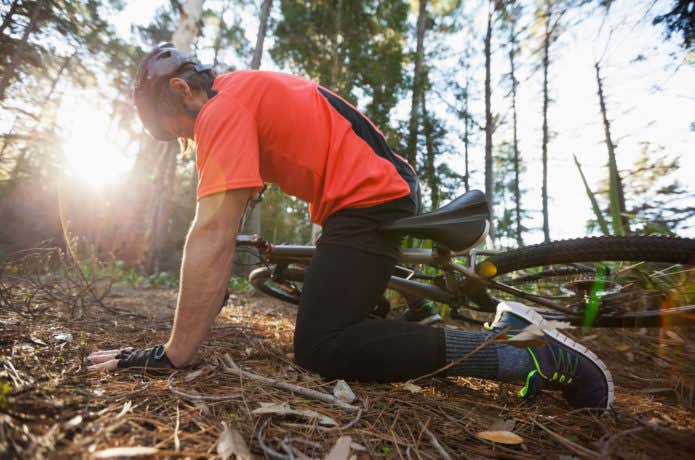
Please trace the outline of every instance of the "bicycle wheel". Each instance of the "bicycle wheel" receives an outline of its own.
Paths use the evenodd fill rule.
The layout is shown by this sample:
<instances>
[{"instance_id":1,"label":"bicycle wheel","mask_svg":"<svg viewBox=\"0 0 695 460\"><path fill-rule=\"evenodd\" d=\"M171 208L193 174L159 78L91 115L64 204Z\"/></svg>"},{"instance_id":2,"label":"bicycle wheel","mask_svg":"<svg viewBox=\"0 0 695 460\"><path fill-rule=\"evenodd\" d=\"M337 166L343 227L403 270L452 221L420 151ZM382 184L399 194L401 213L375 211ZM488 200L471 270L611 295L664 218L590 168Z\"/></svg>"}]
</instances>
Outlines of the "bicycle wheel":
<instances>
[{"instance_id":1,"label":"bicycle wheel","mask_svg":"<svg viewBox=\"0 0 695 460\"><path fill-rule=\"evenodd\" d=\"M300 268L283 266L275 267L261 267L252 271L249 276L249 280L254 287L261 292L283 301L297 305L299 302L301 294L301 288L296 284L304 281L304 268Z\"/></svg>"},{"instance_id":2,"label":"bicycle wheel","mask_svg":"<svg viewBox=\"0 0 695 460\"><path fill-rule=\"evenodd\" d=\"M528 293L541 296L571 309L574 314L566 314L548 310L541 310L545 317L569 322L576 325L615 327L658 326L695 319L695 239L653 236L627 236L623 237L590 237L539 244L490 256L478 265L478 273L494 274L494 280ZM500 299L514 299L513 296L490 289L492 295Z\"/></svg>"}]
</instances>

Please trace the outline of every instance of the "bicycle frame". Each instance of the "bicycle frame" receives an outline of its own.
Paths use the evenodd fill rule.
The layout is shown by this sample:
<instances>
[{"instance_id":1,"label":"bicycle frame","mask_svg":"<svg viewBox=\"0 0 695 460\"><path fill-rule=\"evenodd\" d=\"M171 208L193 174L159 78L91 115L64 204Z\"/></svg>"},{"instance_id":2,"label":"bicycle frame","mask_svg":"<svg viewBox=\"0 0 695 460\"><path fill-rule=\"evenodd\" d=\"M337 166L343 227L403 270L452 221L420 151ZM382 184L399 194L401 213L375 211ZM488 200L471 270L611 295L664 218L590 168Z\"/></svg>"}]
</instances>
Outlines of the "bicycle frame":
<instances>
[{"instance_id":1,"label":"bicycle frame","mask_svg":"<svg viewBox=\"0 0 695 460\"><path fill-rule=\"evenodd\" d=\"M393 275L389 281L389 288L417 297L423 297L457 307L465 303L468 297L477 295L482 301L478 303L481 311L493 312L497 302L484 292L487 288L492 287L520 298L566 314L575 315L572 310L545 298L528 293L485 277L476 272L476 264L477 256L495 253L496 251L472 249L456 252L435 244L432 249L412 248L404 248L399 262L403 264L420 264L434 267L442 271L444 276L444 288L431 284L419 282L411 279L416 273L405 267L397 266L398 270L406 276ZM256 235L237 235L237 247L252 247L256 248L262 261L267 264L289 265L293 263L297 264L308 265L316 250L316 246L306 245L275 245ZM456 258L468 257L468 265L457 263ZM455 272L463 276L463 281L456 277Z\"/></svg>"}]
</instances>

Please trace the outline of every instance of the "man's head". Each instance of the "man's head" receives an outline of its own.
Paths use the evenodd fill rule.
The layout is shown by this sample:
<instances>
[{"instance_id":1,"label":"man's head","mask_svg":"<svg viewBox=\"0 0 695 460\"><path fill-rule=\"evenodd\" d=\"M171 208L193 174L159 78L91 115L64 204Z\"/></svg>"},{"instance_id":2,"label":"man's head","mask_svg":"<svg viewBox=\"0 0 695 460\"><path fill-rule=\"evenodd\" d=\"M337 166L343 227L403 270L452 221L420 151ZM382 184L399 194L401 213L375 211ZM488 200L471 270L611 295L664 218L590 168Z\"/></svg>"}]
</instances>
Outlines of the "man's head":
<instances>
[{"instance_id":1,"label":"man's head","mask_svg":"<svg viewBox=\"0 0 695 460\"><path fill-rule=\"evenodd\" d=\"M178 138L193 138L193 130L196 116L203 105L214 93L212 86L215 76L210 65L201 65L193 55L180 52L170 43L165 43L156 47L143 58L138 68L133 96L141 121L149 133L158 140L166 141Z\"/></svg>"}]
</instances>

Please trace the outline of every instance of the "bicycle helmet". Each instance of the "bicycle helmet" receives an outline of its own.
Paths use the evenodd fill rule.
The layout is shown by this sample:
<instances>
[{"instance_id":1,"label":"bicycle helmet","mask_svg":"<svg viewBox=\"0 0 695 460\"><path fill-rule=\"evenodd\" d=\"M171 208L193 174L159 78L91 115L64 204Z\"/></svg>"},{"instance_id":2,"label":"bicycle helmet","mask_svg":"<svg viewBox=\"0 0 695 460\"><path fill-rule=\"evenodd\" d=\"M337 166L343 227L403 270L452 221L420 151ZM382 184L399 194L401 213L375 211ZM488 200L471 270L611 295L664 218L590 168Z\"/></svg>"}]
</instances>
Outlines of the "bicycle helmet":
<instances>
[{"instance_id":1,"label":"bicycle helmet","mask_svg":"<svg viewBox=\"0 0 695 460\"><path fill-rule=\"evenodd\" d=\"M193 64L196 72L201 73L212 70L212 66L201 64L193 54L180 52L172 43L167 42L157 46L144 57L138 67L133 94L134 103L137 109L141 121L150 135L159 141L170 141L176 138L159 124L161 117L158 107L157 92L159 85L175 75L185 64Z\"/></svg>"}]
</instances>

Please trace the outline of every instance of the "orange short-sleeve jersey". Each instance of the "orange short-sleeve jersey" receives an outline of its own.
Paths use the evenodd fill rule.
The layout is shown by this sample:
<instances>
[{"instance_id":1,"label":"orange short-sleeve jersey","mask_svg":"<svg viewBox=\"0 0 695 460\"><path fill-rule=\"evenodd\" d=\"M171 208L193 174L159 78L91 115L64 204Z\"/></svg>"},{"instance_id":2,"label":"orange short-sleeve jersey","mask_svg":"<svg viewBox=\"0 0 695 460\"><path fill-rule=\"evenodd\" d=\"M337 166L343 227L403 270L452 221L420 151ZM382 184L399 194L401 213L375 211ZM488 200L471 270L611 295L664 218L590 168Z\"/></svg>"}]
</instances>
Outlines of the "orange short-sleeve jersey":
<instances>
[{"instance_id":1,"label":"orange short-sleeve jersey","mask_svg":"<svg viewBox=\"0 0 695 460\"><path fill-rule=\"evenodd\" d=\"M341 209L373 206L408 195L411 191L404 177L413 171L402 158L390 151L382 135L366 117L338 96L312 82L283 73L260 71L238 71L216 77L213 87L218 93L202 107L195 124L196 164L199 174L198 199L222 191L243 188L261 189L263 182L276 183L283 191L310 203L311 221L320 224L331 214Z\"/></svg>"}]
</instances>

